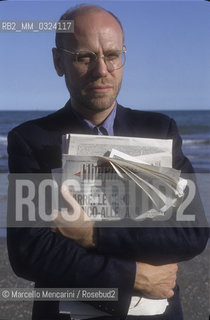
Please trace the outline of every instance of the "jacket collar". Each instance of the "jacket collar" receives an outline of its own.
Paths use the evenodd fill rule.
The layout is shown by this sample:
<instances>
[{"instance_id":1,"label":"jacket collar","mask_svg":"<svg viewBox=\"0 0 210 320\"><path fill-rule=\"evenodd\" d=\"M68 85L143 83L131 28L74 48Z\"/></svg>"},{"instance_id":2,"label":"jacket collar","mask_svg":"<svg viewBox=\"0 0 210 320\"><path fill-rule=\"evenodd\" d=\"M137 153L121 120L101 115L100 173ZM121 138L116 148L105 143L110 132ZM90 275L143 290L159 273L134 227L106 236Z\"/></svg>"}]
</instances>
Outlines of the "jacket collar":
<instances>
[{"instance_id":1,"label":"jacket collar","mask_svg":"<svg viewBox=\"0 0 210 320\"><path fill-rule=\"evenodd\" d=\"M63 108L59 110L55 113L60 119L60 130L63 134L71 132L71 133L86 134L91 134L90 130L86 125L82 124L76 116L72 111L70 105L71 107L70 99ZM114 134L118 136L125 134L125 132L129 133L130 129L128 125L128 122L125 114L126 110L127 109L117 103L116 111L116 114L114 122Z\"/></svg>"}]
</instances>

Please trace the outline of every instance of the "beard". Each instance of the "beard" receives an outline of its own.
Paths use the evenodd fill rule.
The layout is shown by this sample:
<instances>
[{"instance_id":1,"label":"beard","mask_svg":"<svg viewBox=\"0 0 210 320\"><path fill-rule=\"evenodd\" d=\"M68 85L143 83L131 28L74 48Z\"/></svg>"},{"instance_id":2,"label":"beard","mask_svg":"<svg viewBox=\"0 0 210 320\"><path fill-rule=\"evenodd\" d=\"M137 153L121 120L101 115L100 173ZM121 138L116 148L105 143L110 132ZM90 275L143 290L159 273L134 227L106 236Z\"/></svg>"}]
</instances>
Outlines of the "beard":
<instances>
[{"instance_id":1,"label":"beard","mask_svg":"<svg viewBox=\"0 0 210 320\"><path fill-rule=\"evenodd\" d=\"M96 113L107 110L112 107L115 102L121 87L122 79L117 85L112 87L112 88L109 93L97 92L92 92L90 89L89 91L90 85L86 88L82 89L77 87L72 86L69 89L71 97L76 103L78 107L81 107L88 110L93 111Z\"/></svg>"}]
</instances>

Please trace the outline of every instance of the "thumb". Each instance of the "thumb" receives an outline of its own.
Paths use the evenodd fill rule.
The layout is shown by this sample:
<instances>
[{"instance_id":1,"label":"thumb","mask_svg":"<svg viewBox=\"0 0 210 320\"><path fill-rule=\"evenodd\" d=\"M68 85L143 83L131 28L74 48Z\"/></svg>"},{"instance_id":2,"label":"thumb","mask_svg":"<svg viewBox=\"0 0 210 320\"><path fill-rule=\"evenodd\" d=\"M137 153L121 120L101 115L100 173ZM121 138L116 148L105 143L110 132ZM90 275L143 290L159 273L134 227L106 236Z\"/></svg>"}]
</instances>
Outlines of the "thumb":
<instances>
[{"instance_id":1,"label":"thumb","mask_svg":"<svg viewBox=\"0 0 210 320\"><path fill-rule=\"evenodd\" d=\"M80 209L81 211L81 206L79 204L75 199L69 189L68 185L64 183L62 183L61 188L61 193L63 197L66 201L67 202L70 204L73 209L73 210L77 210Z\"/></svg>"}]
</instances>

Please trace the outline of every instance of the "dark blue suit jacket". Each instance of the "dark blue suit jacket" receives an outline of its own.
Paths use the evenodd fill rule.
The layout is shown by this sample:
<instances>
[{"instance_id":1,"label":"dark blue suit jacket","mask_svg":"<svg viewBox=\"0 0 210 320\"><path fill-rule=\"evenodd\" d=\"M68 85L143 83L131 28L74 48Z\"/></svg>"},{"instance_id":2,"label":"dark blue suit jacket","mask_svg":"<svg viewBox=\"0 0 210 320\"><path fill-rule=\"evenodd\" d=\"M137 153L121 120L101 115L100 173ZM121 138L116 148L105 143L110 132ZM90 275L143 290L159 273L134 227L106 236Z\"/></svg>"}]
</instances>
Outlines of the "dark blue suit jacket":
<instances>
[{"instance_id":1,"label":"dark blue suit jacket","mask_svg":"<svg viewBox=\"0 0 210 320\"><path fill-rule=\"evenodd\" d=\"M35 282L36 287L114 287L119 289L119 302L105 302L96 303L97 308L110 313L115 317L124 317L127 313L133 290L136 268L136 261L143 261L156 264L175 262L189 259L200 253L205 247L208 236L207 229L195 228L143 228L102 228L98 229L97 250L84 249L72 241L45 228L8 228L8 248L10 261L15 273L19 276ZM80 122L70 110L68 102L65 107L46 117L24 123L11 131L8 137L9 169L11 173L50 173L51 169L61 167L61 136L66 133L89 133L87 128L82 126ZM142 137L164 139L168 138L173 139L173 167L184 172L192 172L192 167L181 151L181 139L178 134L176 125L173 120L162 114L132 110L118 105L114 127L114 135L121 136ZM58 313L58 302L35 302L34 307L34 319L54 319ZM181 314L178 294L176 290L175 296L170 301L170 306L164 319L181 319Z\"/></svg>"}]
</instances>

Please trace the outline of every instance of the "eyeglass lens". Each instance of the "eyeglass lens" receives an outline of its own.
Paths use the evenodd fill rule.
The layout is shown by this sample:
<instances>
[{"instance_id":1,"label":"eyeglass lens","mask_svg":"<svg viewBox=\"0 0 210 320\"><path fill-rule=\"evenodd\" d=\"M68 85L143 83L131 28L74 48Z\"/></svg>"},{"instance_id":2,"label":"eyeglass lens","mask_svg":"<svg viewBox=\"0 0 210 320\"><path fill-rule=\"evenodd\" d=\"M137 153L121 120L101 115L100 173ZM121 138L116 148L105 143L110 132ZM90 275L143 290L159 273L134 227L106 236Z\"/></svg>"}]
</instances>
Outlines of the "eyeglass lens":
<instances>
[{"instance_id":1,"label":"eyeglass lens","mask_svg":"<svg viewBox=\"0 0 210 320\"><path fill-rule=\"evenodd\" d=\"M124 65L125 61L125 53L123 52L118 52L120 51L114 52L114 51L104 55L104 61L109 71L121 68ZM76 61L80 66L89 67L93 68L95 65L98 58L98 57L95 53L91 52L81 52L76 55Z\"/></svg>"}]
</instances>

